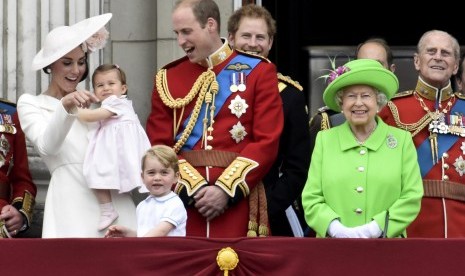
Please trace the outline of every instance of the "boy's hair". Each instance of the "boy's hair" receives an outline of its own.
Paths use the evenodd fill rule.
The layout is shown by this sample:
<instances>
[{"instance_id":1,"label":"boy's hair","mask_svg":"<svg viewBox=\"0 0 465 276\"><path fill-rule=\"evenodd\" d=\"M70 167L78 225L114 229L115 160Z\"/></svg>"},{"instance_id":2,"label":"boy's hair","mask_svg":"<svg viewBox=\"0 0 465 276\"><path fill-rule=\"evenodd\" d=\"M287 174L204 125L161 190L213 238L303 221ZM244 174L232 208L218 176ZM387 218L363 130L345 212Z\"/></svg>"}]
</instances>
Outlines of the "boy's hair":
<instances>
[{"instance_id":1,"label":"boy's hair","mask_svg":"<svg viewBox=\"0 0 465 276\"><path fill-rule=\"evenodd\" d=\"M111 70L115 70L118 72L119 80L121 81L122 85L126 85L126 75L124 71L116 64L102 64L95 69L92 76L92 84L94 88L95 84L94 80L96 75L100 73L107 72Z\"/></svg>"},{"instance_id":2,"label":"boy's hair","mask_svg":"<svg viewBox=\"0 0 465 276\"><path fill-rule=\"evenodd\" d=\"M179 172L179 163L177 155L174 150L170 147L165 145L156 145L148 149L142 158L142 171L144 171L145 167L145 162L148 157L154 157L158 159L160 163L161 163L167 168L171 168L173 169L175 173Z\"/></svg>"}]
</instances>

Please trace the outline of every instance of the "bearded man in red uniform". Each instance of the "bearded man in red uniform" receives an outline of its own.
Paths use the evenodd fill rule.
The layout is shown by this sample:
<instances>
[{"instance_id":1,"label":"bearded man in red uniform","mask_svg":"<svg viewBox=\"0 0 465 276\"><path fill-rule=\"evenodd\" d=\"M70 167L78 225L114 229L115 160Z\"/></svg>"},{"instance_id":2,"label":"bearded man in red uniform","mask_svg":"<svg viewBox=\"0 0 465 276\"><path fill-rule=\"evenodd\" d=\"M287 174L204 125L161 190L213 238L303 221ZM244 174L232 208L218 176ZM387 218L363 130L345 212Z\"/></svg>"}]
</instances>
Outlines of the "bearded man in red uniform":
<instances>
[{"instance_id":1,"label":"bearded man in red uniform","mask_svg":"<svg viewBox=\"0 0 465 276\"><path fill-rule=\"evenodd\" d=\"M446 32L434 30L425 33L420 39L414 59L414 64L419 76L415 89L400 93L392 99L384 109L380 112L380 116L385 122L411 132L417 151L424 187L424 194L419 215L416 219L407 229L408 237L449 238L465 237L465 106L465 98L463 94L453 92L450 80L451 76L457 74L460 52L459 44L456 39Z\"/></svg>"},{"instance_id":2,"label":"bearded man in red uniform","mask_svg":"<svg viewBox=\"0 0 465 276\"><path fill-rule=\"evenodd\" d=\"M15 104L4 100L0 100L0 238L15 238L17 234L27 230L30 226L32 221L32 216L37 189L33 181L29 170L25 136L20 126Z\"/></svg>"},{"instance_id":3,"label":"bearded man in red uniform","mask_svg":"<svg viewBox=\"0 0 465 276\"><path fill-rule=\"evenodd\" d=\"M228 45L227 40L220 37L220 17L218 5L212 0L186 0L177 2L172 15L173 26L179 45L185 52L186 56L165 66L157 73L152 98L152 110L147 120L146 130L152 145L163 144L172 146L179 153L181 178L175 190L183 200L188 210L187 236L222 237L267 236L266 209L266 198L261 180L268 171L276 158L283 121L282 102L279 95L276 67L265 58L235 51Z\"/></svg>"}]
</instances>

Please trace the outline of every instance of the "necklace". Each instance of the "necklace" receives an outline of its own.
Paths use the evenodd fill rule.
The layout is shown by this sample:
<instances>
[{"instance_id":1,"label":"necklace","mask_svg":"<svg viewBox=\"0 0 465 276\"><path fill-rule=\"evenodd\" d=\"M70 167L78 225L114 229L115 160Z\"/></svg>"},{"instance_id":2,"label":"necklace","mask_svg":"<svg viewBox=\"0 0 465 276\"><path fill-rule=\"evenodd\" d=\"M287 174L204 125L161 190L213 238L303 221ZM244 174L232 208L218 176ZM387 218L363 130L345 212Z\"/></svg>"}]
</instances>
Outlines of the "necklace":
<instances>
[{"instance_id":1,"label":"necklace","mask_svg":"<svg viewBox=\"0 0 465 276\"><path fill-rule=\"evenodd\" d=\"M447 103L445 108L442 108L442 105L440 101L438 104L439 109L436 109L434 112L429 109L426 105L422 97L418 95L418 94L415 90L414 94L415 98L419 101L420 105L423 109L431 118L432 120L436 120L443 116L449 112L455 100L455 94L452 94L448 102Z\"/></svg>"},{"instance_id":2,"label":"necklace","mask_svg":"<svg viewBox=\"0 0 465 276\"><path fill-rule=\"evenodd\" d=\"M450 110L455 100L455 94L452 94L446 106L443 109L441 102L438 103L438 107L435 111L431 111L425 103L422 97L419 96L415 90L414 94L415 98L419 101L420 105L430 118L428 128L430 135L429 134L430 146L433 163L435 164L439 161L438 154L438 149L437 134L444 132L442 129L445 125L445 116Z\"/></svg>"},{"instance_id":3,"label":"necklace","mask_svg":"<svg viewBox=\"0 0 465 276\"><path fill-rule=\"evenodd\" d=\"M368 134L366 138L362 141L358 139L353 131L352 132L357 143L361 146L365 145L364 144L370 137L376 128L377 126L377 124L376 121L373 127L369 133Z\"/></svg>"}]
</instances>

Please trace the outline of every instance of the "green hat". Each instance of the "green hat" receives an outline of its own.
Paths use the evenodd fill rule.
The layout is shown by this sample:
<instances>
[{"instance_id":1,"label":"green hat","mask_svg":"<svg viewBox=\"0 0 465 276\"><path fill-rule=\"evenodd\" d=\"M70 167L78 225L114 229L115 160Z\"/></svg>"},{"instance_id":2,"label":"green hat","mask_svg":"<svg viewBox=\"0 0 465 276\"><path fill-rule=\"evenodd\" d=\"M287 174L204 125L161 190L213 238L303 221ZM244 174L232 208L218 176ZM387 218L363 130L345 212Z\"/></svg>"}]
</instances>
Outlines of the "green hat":
<instances>
[{"instance_id":1,"label":"green hat","mask_svg":"<svg viewBox=\"0 0 465 276\"><path fill-rule=\"evenodd\" d=\"M389 101L399 88L399 83L397 77L390 71L384 68L379 61L371 59L358 59L349 62L333 71L329 75L329 83L323 94L323 99L326 105L333 110L340 111L340 107L337 105L335 97L337 92L348 86L355 85L368 85L373 87L385 94Z\"/></svg>"}]
</instances>

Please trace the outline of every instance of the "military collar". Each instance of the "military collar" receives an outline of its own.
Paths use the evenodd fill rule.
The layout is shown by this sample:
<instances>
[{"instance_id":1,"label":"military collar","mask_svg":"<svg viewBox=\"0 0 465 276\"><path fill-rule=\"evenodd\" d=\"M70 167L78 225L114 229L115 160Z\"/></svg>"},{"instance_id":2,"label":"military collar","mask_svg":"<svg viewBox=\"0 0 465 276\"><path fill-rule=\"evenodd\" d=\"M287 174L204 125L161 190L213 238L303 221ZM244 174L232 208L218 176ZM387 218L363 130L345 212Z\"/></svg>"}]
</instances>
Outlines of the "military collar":
<instances>
[{"instance_id":1,"label":"military collar","mask_svg":"<svg viewBox=\"0 0 465 276\"><path fill-rule=\"evenodd\" d=\"M206 60L209 68L212 68L217 65L221 63L229 57L233 52L233 50L226 39L222 37L223 44L219 49L209 56Z\"/></svg>"},{"instance_id":2,"label":"military collar","mask_svg":"<svg viewBox=\"0 0 465 276\"><path fill-rule=\"evenodd\" d=\"M449 81L448 85L440 90L430 85L425 82L419 76L415 90L418 94L418 95L423 96L422 97L435 102L438 94L436 93L440 93L441 97L441 102L450 99L453 94L454 94L451 86L451 82Z\"/></svg>"}]
</instances>

